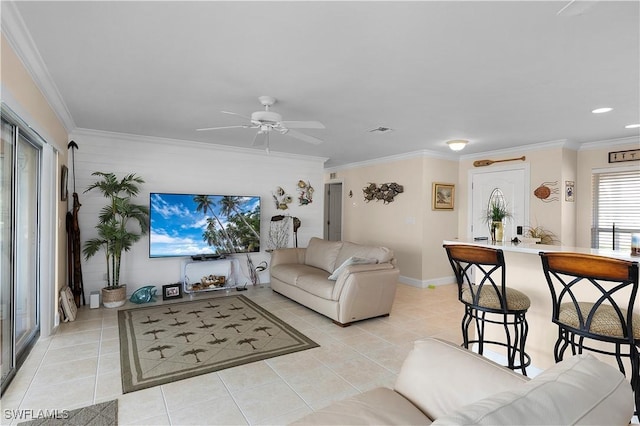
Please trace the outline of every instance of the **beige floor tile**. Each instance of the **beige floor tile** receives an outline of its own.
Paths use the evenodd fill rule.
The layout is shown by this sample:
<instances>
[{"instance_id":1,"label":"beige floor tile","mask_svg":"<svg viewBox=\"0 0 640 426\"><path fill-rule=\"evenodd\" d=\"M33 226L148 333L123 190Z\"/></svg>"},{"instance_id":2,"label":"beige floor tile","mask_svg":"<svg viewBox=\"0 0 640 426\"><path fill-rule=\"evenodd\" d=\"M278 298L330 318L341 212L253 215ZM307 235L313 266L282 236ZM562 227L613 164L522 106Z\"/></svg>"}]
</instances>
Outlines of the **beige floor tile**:
<instances>
[{"instance_id":1,"label":"beige floor tile","mask_svg":"<svg viewBox=\"0 0 640 426\"><path fill-rule=\"evenodd\" d=\"M232 395L238 406L250 424L255 423L287 413L291 411L300 409L306 406L303 400L284 381L280 380L259 386L242 390Z\"/></svg>"},{"instance_id":2,"label":"beige floor tile","mask_svg":"<svg viewBox=\"0 0 640 426\"><path fill-rule=\"evenodd\" d=\"M99 374L96 379L95 399L95 403L107 401L119 398L122 396L122 380L119 368L118 370L109 372L103 374Z\"/></svg>"},{"instance_id":3,"label":"beige floor tile","mask_svg":"<svg viewBox=\"0 0 640 426\"><path fill-rule=\"evenodd\" d=\"M28 409L37 410L46 409L55 410L74 409L93 404L93 397L95 386L95 377L87 377L76 380L65 382L63 387L55 381L46 386L31 386L27 392L24 399L19 409Z\"/></svg>"},{"instance_id":4,"label":"beige floor tile","mask_svg":"<svg viewBox=\"0 0 640 426\"><path fill-rule=\"evenodd\" d=\"M63 386L67 382L83 378L91 377L95 378L97 372L98 360L95 356L94 358L86 358L78 360L52 364L46 366L46 368L40 368L33 378L32 386L48 386L53 383L57 383Z\"/></svg>"},{"instance_id":5,"label":"beige floor tile","mask_svg":"<svg viewBox=\"0 0 640 426\"><path fill-rule=\"evenodd\" d=\"M371 382L375 377L382 376L386 376L394 373L390 370L381 366L375 362L363 356L347 360L331 366L332 371L333 371L356 388L363 386L367 383Z\"/></svg>"},{"instance_id":6,"label":"beige floor tile","mask_svg":"<svg viewBox=\"0 0 640 426\"><path fill-rule=\"evenodd\" d=\"M205 401L223 397L229 395L227 389L217 373L210 373L183 380L181 380L162 385L162 390L167 407L170 413L179 409L185 406L193 406L199 404L204 404Z\"/></svg>"},{"instance_id":7,"label":"beige floor tile","mask_svg":"<svg viewBox=\"0 0 640 426\"><path fill-rule=\"evenodd\" d=\"M46 365L56 364L61 362L78 360L87 358L96 357L98 356L99 342L89 343L48 350L41 364Z\"/></svg>"},{"instance_id":8,"label":"beige floor tile","mask_svg":"<svg viewBox=\"0 0 640 426\"><path fill-rule=\"evenodd\" d=\"M119 421L123 424L137 424L143 419L165 415L166 416L167 412L163 395L160 386L151 388L125 394L118 398L118 415Z\"/></svg>"},{"instance_id":9,"label":"beige floor tile","mask_svg":"<svg viewBox=\"0 0 640 426\"><path fill-rule=\"evenodd\" d=\"M260 361L244 365L219 371L218 374L228 389L232 392L251 387L258 386L274 381L279 380L280 376L264 361Z\"/></svg>"},{"instance_id":10,"label":"beige floor tile","mask_svg":"<svg viewBox=\"0 0 640 426\"><path fill-rule=\"evenodd\" d=\"M287 384L309 405L315 402L331 398L336 395L349 395L356 392L356 388L326 366L321 367L314 368L298 374L290 378L286 379Z\"/></svg>"},{"instance_id":11,"label":"beige floor tile","mask_svg":"<svg viewBox=\"0 0 640 426\"><path fill-rule=\"evenodd\" d=\"M52 338L48 349L55 349L89 343L100 341L102 332L101 329L96 329L92 330L84 331L73 333L63 333L55 335Z\"/></svg>"},{"instance_id":12,"label":"beige floor tile","mask_svg":"<svg viewBox=\"0 0 640 426\"><path fill-rule=\"evenodd\" d=\"M177 425L247 425L247 421L240 410L230 395L207 400L203 400L193 405L185 405L169 412L169 416L172 424Z\"/></svg>"}]
</instances>

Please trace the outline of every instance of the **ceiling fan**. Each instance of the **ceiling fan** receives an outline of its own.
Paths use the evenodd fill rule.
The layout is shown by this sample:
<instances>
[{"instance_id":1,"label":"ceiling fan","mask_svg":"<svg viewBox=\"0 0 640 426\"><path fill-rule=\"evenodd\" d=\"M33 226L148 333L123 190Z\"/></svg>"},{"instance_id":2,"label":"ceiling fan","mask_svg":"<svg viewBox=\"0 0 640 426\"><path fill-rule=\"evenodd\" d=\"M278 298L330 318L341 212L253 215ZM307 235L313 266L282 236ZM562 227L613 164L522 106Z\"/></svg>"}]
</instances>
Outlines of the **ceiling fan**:
<instances>
[{"instance_id":1,"label":"ceiling fan","mask_svg":"<svg viewBox=\"0 0 640 426\"><path fill-rule=\"evenodd\" d=\"M225 111L220 112L232 115L236 115L249 120L249 124L229 126L214 127L195 129L198 131L204 131L237 128L249 128L258 130L253 141L253 146L266 146L267 153L269 150L269 134L273 131L290 136L311 144L319 144L323 142L322 140L312 136L304 134L293 129L301 128L314 129L325 129L324 125L317 121L283 121L281 115L269 109L276 101L275 97L267 96L261 96L257 99L265 107L265 111L257 111L252 113L250 118L237 113Z\"/></svg>"}]
</instances>

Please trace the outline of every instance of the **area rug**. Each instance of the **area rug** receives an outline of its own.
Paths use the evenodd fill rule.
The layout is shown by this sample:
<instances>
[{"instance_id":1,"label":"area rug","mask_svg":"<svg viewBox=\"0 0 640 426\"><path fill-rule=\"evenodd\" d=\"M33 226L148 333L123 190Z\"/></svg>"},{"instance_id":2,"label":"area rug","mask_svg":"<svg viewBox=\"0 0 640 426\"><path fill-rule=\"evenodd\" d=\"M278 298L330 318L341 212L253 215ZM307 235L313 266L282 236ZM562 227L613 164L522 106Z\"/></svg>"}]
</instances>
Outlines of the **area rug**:
<instances>
[{"instance_id":1,"label":"area rug","mask_svg":"<svg viewBox=\"0 0 640 426\"><path fill-rule=\"evenodd\" d=\"M19 425L26 426L114 426L118 424L118 400L113 400L69 411L64 411L56 410L55 417L48 416L46 412L39 418L26 422L19 423Z\"/></svg>"},{"instance_id":2,"label":"area rug","mask_svg":"<svg viewBox=\"0 0 640 426\"><path fill-rule=\"evenodd\" d=\"M228 296L130 309L118 311L123 394L199 375L312 348L319 345L243 295Z\"/></svg>"}]
</instances>

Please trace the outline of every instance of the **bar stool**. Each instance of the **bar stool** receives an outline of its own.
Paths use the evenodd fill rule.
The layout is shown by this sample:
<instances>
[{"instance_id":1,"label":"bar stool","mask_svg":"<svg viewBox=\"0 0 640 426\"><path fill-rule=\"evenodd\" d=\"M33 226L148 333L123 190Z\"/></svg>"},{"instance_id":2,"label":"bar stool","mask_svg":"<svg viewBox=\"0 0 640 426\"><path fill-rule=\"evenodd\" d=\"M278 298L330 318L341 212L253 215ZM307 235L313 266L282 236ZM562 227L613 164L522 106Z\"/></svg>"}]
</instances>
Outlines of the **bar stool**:
<instances>
[{"instance_id":1,"label":"bar stool","mask_svg":"<svg viewBox=\"0 0 640 426\"><path fill-rule=\"evenodd\" d=\"M458 283L458 297L465 307L465 312L462 321L463 346L468 349L470 344L478 343L478 353L482 355L485 345L498 345L506 348L507 356L507 367L513 370L519 369L526 377L526 367L530 365L530 357L525 351L525 345L528 332L528 324L525 315L530 306L530 299L523 293L515 289L506 287L506 269L503 252L499 249L458 244L444 246ZM486 323L503 325L507 341L485 340L485 327ZM475 319L477 339L469 340L469 327Z\"/></svg>"},{"instance_id":2,"label":"bar stool","mask_svg":"<svg viewBox=\"0 0 640 426\"><path fill-rule=\"evenodd\" d=\"M554 253L540 252L544 273L551 293L553 305L552 320L559 328L558 338L554 347L555 362L561 361L567 348L571 348L572 354L582 353L584 349L602 354L615 356L620 371L626 375L622 358L629 358L631 369L631 385L634 392L636 413L640 406L640 359L637 344L640 340L640 315L633 313L638 287L638 263L595 255L575 253Z\"/></svg>"}]
</instances>

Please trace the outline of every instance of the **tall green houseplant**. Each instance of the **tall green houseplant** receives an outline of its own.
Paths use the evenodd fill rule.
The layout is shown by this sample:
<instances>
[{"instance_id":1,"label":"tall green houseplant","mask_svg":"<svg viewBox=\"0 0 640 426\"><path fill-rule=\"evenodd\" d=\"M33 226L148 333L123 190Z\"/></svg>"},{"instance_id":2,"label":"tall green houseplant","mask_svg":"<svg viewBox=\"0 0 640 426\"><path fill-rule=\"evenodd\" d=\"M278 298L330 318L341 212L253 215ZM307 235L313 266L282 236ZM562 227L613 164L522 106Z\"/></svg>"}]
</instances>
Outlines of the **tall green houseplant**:
<instances>
[{"instance_id":1,"label":"tall green houseplant","mask_svg":"<svg viewBox=\"0 0 640 426\"><path fill-rule=\"evenodd\" d=\"M101 209L97 226L98 237L86 241L83 250L86 259L91 258L99 252L104 250L107 268L107 289L120 288L120 269L123 252L129 251L134 243L147 233L149 218L149 211L147 206L132 203L132 198L137 196L140 190L140 184L145 183L142 178L131 173L119 180L114 173L94 172L91 176L97 176L98 180L89 186L84 192L95 190L99 191L109 202ZM134 230L137 226L140 230Z\"/></svg>"}]
</instances>

